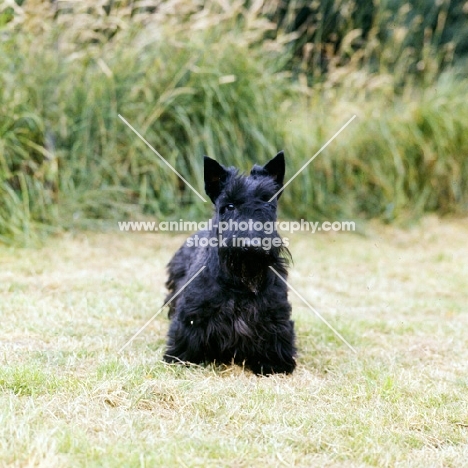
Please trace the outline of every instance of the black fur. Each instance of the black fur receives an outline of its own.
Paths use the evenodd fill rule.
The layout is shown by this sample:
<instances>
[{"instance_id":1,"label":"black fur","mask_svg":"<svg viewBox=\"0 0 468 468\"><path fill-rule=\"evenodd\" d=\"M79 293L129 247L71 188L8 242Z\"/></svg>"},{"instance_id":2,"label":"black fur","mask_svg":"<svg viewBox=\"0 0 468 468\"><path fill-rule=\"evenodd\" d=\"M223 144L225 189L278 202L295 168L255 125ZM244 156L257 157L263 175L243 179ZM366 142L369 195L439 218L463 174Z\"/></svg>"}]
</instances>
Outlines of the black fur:
<instances>
[{"instance_id":1,"label":"black fur","mask_svg":"<svg viewBox=\"0 0 468 468\"><path fill-rule=\"evenodd\" d=\"M220 221L276 222L277 198L270 202L270 198L282 187L285 169L284 154L280 153L264 166L254 165L249 176L240 175L235 168L225 168L212 159L205 157L204 170L206 192L215 205L212 231L198 231L176 253L168 265L169 277L166 284L169 290L168 300L182 288L202 266L206 267L170 304L169 316L172 320L169 330L167 348L164 359L169 362L176 362L240 364L258 374L291 373L295 367L294 323L290 320L291 308L287 298L287 287L268 266L272 267L286 280L289 253L275 230L248 230L230 229L220 233ZM193 246L197 238L201 243L216 239L218 246ZM239 236L246 240L243 246L234 245ZM275 240L278 245L265 248Z\"/></svg>"}]
</instances>

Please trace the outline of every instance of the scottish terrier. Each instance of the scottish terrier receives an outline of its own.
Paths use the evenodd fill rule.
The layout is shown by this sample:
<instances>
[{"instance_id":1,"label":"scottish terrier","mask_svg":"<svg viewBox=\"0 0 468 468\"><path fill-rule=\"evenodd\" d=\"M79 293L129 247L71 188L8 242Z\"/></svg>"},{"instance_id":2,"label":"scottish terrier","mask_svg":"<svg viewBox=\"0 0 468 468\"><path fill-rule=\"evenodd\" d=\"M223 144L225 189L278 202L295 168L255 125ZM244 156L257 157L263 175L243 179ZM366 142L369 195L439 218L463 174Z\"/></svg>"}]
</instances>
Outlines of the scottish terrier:
<instances>
[{"instance_id":1,"label":"scottish terrier","mask_svg":"<svg viewBox=\"0 0 468 468\"><path fill-rule=\"evenodd\" d=\"M169 291L166 301L180 292L170 303L169 315L171 319L164 361L171 362L234 364L243 365L256 374L292 373L295 368L295 343L294 324L290 319L291 307L288 301L286 284L269 268L270 266L286 280L289 252L276 230L278 190L282 188L285 170L284 153L280 152L264 166L254 165L249 176L240 174L234 167L226 168L205 155L204 164L205 191L214 204L215 212L210 224L211 229L197 232L178 250L168 265L169 278L166 284ZM198 271L197 276L187 285Z\"/></svg>"}]
</instances>

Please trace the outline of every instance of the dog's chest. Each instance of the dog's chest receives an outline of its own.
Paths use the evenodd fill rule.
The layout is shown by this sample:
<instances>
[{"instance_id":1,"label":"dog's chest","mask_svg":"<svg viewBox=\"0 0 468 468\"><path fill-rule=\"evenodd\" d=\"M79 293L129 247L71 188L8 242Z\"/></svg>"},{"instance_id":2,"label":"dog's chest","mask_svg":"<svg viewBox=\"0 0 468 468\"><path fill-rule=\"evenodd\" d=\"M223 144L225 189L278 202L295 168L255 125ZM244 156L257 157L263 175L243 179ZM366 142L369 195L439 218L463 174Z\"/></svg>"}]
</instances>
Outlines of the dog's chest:
<instances>
[{"instance_id":1,"label":"dog's chest","mask_svg":"<svg viewBox=\"0 0 468 468\"><path fill-rule=\"evenodd\" d=\"M250 294L246 294L241 296L238 295L233 297L227 298L219 307L216 314L216 319L225 322L229 322L233 323L235 330L243 331L246 326L256 323L266 316L266 306L265 302L256 296Z\"/></svg>"}]
</instances>

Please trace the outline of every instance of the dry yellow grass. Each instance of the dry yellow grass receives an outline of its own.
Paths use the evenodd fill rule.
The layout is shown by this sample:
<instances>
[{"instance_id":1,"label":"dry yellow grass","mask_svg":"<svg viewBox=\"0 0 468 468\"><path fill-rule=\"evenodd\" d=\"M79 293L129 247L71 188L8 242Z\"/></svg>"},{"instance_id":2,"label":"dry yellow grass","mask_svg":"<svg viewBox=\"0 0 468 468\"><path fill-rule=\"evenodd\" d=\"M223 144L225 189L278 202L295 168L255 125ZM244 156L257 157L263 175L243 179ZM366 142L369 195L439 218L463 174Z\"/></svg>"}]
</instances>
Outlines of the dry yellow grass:
<instances>
[{"instance_id":1,"label":"dry yellow grass","mask_svg":"<svg viewBox=\"0 0 468 468\"><path fill-rule=\"evenodd\" d=\"M160 306L164 297L165 265L184 236L125 234L78 234L52 239L41 249L0 248L0 466L68 467L73 466L198 466L202 467L303 466L467 466L468 450L468 221L427 218L418 226L407 230L368 224L363 235L338 233L290 235L294 263L289 280L359 351L355 356L291 293L300 351L298 371L291 377L258 378L238 368L185 367L164 365L160 360L168 323L165 311L119 356L116 351Z\"/></svg>"}]
</instances>

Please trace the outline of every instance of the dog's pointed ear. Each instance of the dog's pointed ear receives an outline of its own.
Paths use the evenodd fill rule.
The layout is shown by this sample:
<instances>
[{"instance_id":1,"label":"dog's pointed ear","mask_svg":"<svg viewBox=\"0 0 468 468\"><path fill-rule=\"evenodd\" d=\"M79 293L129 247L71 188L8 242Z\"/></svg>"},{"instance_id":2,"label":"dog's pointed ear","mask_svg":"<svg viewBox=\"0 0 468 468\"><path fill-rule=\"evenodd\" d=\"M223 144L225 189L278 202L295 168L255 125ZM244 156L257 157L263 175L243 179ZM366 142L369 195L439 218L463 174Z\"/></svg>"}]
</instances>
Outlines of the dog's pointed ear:
<instances>
[{"instance_id":1,"label":"dog's pointed ear","mask_svg":"<svg viewBox=\"0 0 468 468\"><path fill-rule=\"evenodd\" d=\"M279 188L282 188L284 179L285 171L285 165L284 152L280 151L276 156L263 166L255 165L252 169L250 174L253 176L268 176L272 178L277 184ZM282 191L277 196L278 199L281 195Z\"/></svg>"},{"instance_id":2,"label":"dog's pointed ear","mask_svg":"<svg viewBox=\"0 0 468 468\"><path fill-rule=\"evenodd\" d=\"M205 191L214 204L222 190L224 184L227 178L228 172L225 168L216 161L204 155L204 173Z\"/></svg>"},{"instance_id":3,"label":"dog's pointed ear","mask_svg":"<svg viewBox=\"0 0 468 468\"><path fill-rule=\"evenodd\" d=\"M275 180L280 187L282 187L284 179L285 171L285 166L284 151L279 151L277 155L266 164L262 167L267 173L267 174Z\"/></svg>"}]
</instances>

